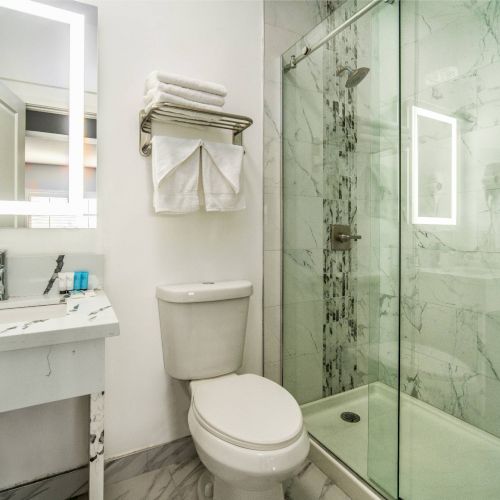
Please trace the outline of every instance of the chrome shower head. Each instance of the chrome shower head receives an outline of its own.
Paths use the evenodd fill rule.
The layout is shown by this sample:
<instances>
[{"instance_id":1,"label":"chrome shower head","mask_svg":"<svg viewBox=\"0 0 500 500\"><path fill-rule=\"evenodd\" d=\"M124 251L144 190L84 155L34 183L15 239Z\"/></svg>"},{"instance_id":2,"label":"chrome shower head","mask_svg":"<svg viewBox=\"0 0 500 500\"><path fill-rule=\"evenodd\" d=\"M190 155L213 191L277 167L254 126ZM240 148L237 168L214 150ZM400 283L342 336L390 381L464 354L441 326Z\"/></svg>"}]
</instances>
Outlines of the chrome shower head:
<instances>
[{"instance_id":1,"label":"chrome shower head","mask_svg":"<svg viewBox=\"0 0 500 500\"><path fill-rule=\"evenodd\" d=\"M346 71L348 72L348 77L345 84L346 88L352 88L357 86L366 76L370 70L370 69L366 67L362 67L353 69L347 66L342 66L337 69L336 75L339 76Z\"/></svg>"}]
</instances>

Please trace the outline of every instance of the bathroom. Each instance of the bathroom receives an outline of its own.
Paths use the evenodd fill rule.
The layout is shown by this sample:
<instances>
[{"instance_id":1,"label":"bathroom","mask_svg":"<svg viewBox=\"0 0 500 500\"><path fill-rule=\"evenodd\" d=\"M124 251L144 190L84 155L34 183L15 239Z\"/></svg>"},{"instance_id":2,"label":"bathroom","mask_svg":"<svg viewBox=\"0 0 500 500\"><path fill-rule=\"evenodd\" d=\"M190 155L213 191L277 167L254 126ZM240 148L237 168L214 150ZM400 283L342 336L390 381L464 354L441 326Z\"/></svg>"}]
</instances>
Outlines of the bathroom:
<instances>
[{"instance_id":1,"label":"bathroom","mask_svg":"<svg viewBox=\"0 0 500 500\"><path fill-rule=\"evenodd\" d=\"M0 0L0 309L0 499L340 500L391 499L416 500L487 500L500 498L500 317L498 307L500 292L500 3L487 0ZM163 178L158 180L159 167L175 157L183 161Z\"/></svg>"}]
</instances>

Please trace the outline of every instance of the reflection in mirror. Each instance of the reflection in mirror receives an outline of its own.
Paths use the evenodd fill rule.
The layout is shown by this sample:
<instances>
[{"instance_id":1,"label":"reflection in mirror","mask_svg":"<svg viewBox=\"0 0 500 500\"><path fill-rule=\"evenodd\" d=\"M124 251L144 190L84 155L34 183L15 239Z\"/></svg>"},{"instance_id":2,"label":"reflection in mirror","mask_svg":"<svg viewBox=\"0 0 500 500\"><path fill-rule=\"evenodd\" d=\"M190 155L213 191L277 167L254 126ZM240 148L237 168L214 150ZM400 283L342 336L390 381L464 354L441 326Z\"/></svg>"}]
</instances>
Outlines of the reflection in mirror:
<instances>
[{"instance_id":1,"label":"reflection in mirror","mask_svg":"<svg viewBox=\"0 0 500 500\"><path fill-rule=\"evenodd\" d=\"M456 225L457 221L457 120L452 117L414 106L412 110L412 211L414 224Z\"/></svg>"},{"instance_id":2,"label":"reflection in mirror","mask_svg":"<svg viewBox=\"0 0 500 500\"><path fill-rule=\"evenodd\" d=\"M0 227L59 228L96 228L96 162L97 54L97 11L95 7L71 0L47 0L40 2L25 0L0 0L0 208L5 207L6 202L31 202L27 204L15 203L22 209L0 211ZM79 77L84 85L84 96L78 83ZM84 23L84 30L75 29L78 25ZM82 99L84 103L84 118L81 109ZM83 163L80 157L83 144ZM85 56L77 59L74 54Z\"/></svg>"}]
</instances>

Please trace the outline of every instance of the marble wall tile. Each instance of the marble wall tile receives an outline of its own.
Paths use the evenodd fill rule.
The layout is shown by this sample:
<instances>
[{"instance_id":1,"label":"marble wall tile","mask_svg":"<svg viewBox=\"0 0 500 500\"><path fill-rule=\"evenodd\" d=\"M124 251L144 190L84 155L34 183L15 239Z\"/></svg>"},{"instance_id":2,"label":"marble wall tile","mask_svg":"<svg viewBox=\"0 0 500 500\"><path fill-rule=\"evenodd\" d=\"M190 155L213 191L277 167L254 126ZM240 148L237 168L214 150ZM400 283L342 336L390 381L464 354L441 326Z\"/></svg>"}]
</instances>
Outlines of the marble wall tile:
<instances>
[{"instance_id":1,"label":"marble wall tile","mask_svg":"<svg viewBox=\"0 0 500 500\"><path fill-rule=\"evenodd\" d=\"M280 250L282 242L281 241L281 198L279 194L275 192L270 194L264 194L264 250Z\"/></svg>"},{"instance_id":2,"label":"marble wall tile","mask_svg":"<svg viewBox=\"0 0 500 500\"><path fill-rule=\"evenodd\" d=\"M317 0L302 1L298 0L265 0L264 5L264 14L265 22L275 27L285 27L289 30L301 35L305 34L316 25L319 24L331 8L331 2L325 2Z\"/></svg>"},{"instance_id":3,"label":"marble wall tile","mask_svg":"<svg viewBox=\"0 0 500 500\"><path fill-rule=\"evenodd\" d=\"M287 139L283 140L283 149L284 161L287 169L285 177L284 192L284 197L295 196L323 197L323 146L318 144L305 143Z\"/></svg>"},{"instance_id":4,"label":"marble wall tile","mask_svg":"<svg viewBox=\"0 0 500 500\"><path fill-rule=\"evenodd\" d=\"M338 1L322 0L281 1L268 0L264 1L264 90L265 112L264 135L265 144L264 151L264 246L265 250L281 250L281 209L279 195L282 186L281 171L281 65L281 55L311 29L332 12ZM294 147L293 157L297 159L292 169L293 175L288 171L284 179L286 192L303 196L321 196L322 180L320 168L322 163L322 151L320 141L313 145L313 139L320 129L314 128L312 133L301 133L305 137L309 136L311 140L296 146L295 139L288 143ZM320 59L319 54L307 60L297 72L287 74L290 79L299 77L295 83L312 92L308 99L303 103L297 99L295 93L291 97L294 101L293 108L296 118L300 112L303 130L307 132L307 126L319 104L323 81L320 77L322 68L317 64ZM281 280L281 266L276 254L265 252L264 265L264 305L280 306L281 299L278 287ZM276 361L274 342L275 338L273 312L264 310L264 338L269 328L270 342L263 341L274 352L268 357L264 353L264 374L275 380L281 379L281 370L280 361ZM312 267L307 267L319 259L312 259L305 255L301 265L292 264L293 258L288 261L296 271L292 279L298 285L297 279L310 282ZM300 231L295 233L301 246L306 235ZM320 28L315 30L315 36L323 36ZM315 297L314 285L310 283L309 289ZM320 280L321 273L314 271ZM306 41L302 41L297 47L302 46Z\"/></svg>"},{"instance_id":5,"label":"marble wall tile","mask_svg":"<svg viewBox=\"0 0 500 500\"><path fill-rule=\"evenodd\" d=\"M284 237L283 244L285 249L314 249L323 248L323 199L315 197L292 196L294 197L285 197L283 201L283 206L287 215L284 220Z\"/></svg>"},{"instance_id":6,"label":"marble wall tile","mask_svg":"<svg viewBox=\"0 0 500 500\"><path fill-rule=\"evenodd\" d=\"M324 304L323 301L314 301L289 304L283 306L283 327L286 334L283 340L283 348L285 356L297 356L301 354L315 354L322 357L323 345L322 337L323 333Z\"/></svg>"},{"instance_id":7,"label":"marble wall tile","mask_svg":"<svg viewBox=\"0 0 500 500\"><path fill-rule=\"evenodd\" d=\"M267 273L267 278L264 283L264 308L280 306L281 302L281 278L280 274L281 264L281 252L277 249L272 251L264 251L264 268Z\"/></svg>"},{"instance_id":8,"label":"marble wall tile","mask_svg":"<svg viewBox=\"0 0 500 500\"><path fill-rule=\"evenodd\" d=\"M283 252L283 304L288 304L300 302L323 300L323 254L322 250L296 249L285 249Z\"/></svg>"},{"instance_id":9,"label":"marble wall tile","mask_svg":"<svg viewBox=\"0 0 500 500\"><path fill-rule=\"evenodd\" d=\"M265 18L264 31L265 56L264 61L264 78L266 82L281 83L281 57L284 52L297 42L300 35L292 30L288 29L288 25L278 26L269 23L267 18ZM266 2L268 5L270 2Z\"/></svg>"},{"instance_id":10,"label":"marble wall tile","mask_svg":"<svg viewBox=\"0 0 500 500\"><path fill-rule=\"evenodd\" d=\"M324 85L323 72L323 55L321 49L308 57L299 64L294 70L287 72L285 77L288 85L292 85L296 89L302 89L308 91L319 92L323 92Z\"/></svg>"},{"instance_id":11,"label":"marble wall tile","mask_svg":"<svg viewBox=\"0 0 500 500\"><path fill-rule=\"evenodd\" d=\"M303 404L320 399L322 396L322 383L323 377L322 356L314 354L301 354L296 356L285 356L283 362L283 386L295 397L299 404Z\"/></svg>"},{"instance_id":12,"label":"marble wall tile","mask_svg":"<svg viewBox=\"0 0 500 500\"><path fill-rule=\"evenodd\" d=\"M477 356L477 370L479 374L486 376L500 382L500 312L483 315L469 313L469 317L464 318L464 323L468 318L469 322L469 331L477 327L474 338L477 342L476 346ZM472 324L472 329L470 323L474 320L477 320Z\"/></svg>"},{"instance_id":13,"label":"marble wall tile","mask_svg":"<svg viewBox=\"0 0 500 500\"><path fill-rule=\"evenodd\" d=\"M264 307L263 313L264 317L264 328L265 334L263 339L264 343L263 356L264 354L264 370L266 377L276 382L281 384L281 361L282 357L281 332L281 308L279 305L272 307Z\"/></svg>"},{"instance_id":14,"label":"marble wall tile","mask_svg":"<svg viewBox=\"0 0 500 500\"><path fill-rule=\"evenodd\" d=\"M280 141L275 138L264 137L264 194L280 195L281 190L281 148Z\"/></svg>"},{"instance_id":15,"label":"marble wall tile","mask_svg":"<svg viewBox=\"0 0 500 500\"><path fill-rule=\"evenodd\" d=\"M459 76L468 74L486 65L497 62L500 56L499 43L495 34L499 26L499 15L492 2L467 2L442 3L442 12L438 15L444 20L436 30L431 29L415 31L410 11L406 17L409 21L404 27L405 38L403 42L403 60L406 64L405 78L403 88L403 97L417 93L423 88L455 79ZM433 2L418 2L420 11L418 15L430 23L433 15L426 16L425 9Z\"/></svg>"},{"instance_id":16,"label":"marble wall tile","mask_svg":"<svg viewBox=\"0 0 500 500\"><path fill-rule=\"evenodd\" d=\"M323 111L323 95L321 92L298 89L289 84L285 75L283 90L283 101L287 107L287 111L283 116L283 136L286 139L308 143L319 144L323 144L323 123L322 119Z\"/></svg>"},{"instance_id":17,"label":"marble wall tile","mask_svg":"<svg viewBox=\"0 0 500 500\"><path fill-rule=\"evenodd\" d=\"M264 136L269 138L280 139L281 135L281 93L280 84L276 82L264 82Z\"/></svg>"}]
</instances>

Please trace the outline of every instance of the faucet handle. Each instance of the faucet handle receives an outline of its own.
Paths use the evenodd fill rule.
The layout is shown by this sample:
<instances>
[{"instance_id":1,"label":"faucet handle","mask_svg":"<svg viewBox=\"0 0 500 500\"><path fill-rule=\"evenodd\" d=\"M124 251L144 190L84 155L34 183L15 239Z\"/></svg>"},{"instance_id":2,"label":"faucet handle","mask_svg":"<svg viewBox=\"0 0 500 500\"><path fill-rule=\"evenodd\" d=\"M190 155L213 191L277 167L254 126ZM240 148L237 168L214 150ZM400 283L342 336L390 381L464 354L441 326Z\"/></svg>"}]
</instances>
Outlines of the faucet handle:
<instances>
[{"instance_id":1,"label":"faucet handle","mask_svg":"<svg viewBox=\"0 0 500 500\"><path fill-rule=\"evenodd\" d=\"M351 228L349 225L333 224L330 229L330 239L331 249L340 251L351 250L352 246L352 242L360 240L362 236L358 234L351 234Z\"/></svg>"}]
</instances>

